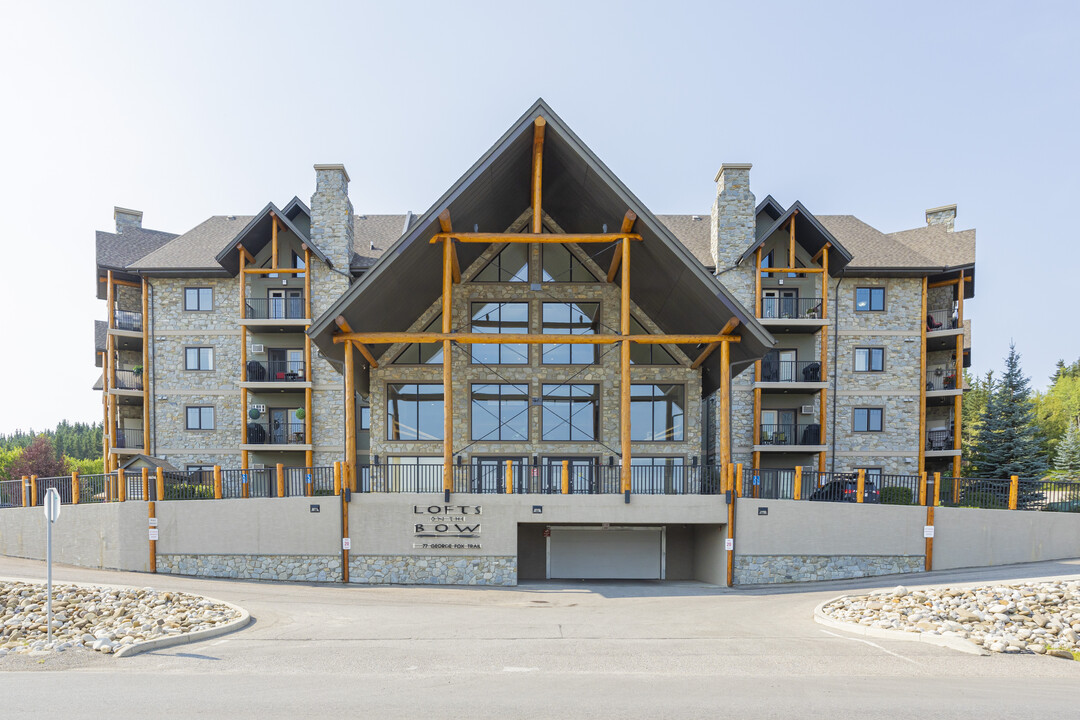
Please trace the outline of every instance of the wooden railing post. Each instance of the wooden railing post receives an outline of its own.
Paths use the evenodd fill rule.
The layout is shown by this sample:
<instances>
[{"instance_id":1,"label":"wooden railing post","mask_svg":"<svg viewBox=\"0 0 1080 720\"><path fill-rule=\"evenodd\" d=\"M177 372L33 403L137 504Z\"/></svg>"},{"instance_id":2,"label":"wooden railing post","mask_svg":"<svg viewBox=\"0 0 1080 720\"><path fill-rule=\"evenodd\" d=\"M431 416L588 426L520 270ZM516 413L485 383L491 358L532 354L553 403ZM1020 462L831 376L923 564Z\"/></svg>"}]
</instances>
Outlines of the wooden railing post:
<instances>
[{"instance_id":1,"label":"wooden railing post","mask_svg":"<svg viewBox=\"0 0 1080 720\"><path fill-rule=\"evenodd\" d=\"M37 483L38 475L30 475L30 507L36 507L37 489Z\"/></svg>"},{"instance_id":2,"label":"wooden railing post","mask_svg":"<svg viewBox=\"0 0 1080 720\"><path fill-rule=\"evenodd\" d=\"M28 476L23 475L21 479L22 483L22 505L24 508L30 506L29 502L30 492L30 482Z\"/></svg>"},{"instance_id":3,"label":"wooden railing post","mask_svg":"<svg viewBox=\"0 0 1080 720\"><path fill-rule=\"evenodd\" d=\"M513 460L506 460L505 481L505 490L506 494L513 494Z\"/></svg>"},{"instance_id":4,"label":"wooden railing post","mask_svg":"<svg viewBox=\"0 0 1080 720\"><path fill-rule=\"evenodd\" d=\"M802 474L802 465L795 467L794 476L793 499L796 500L801 500Z\"/></svg>"},{"instance_id":5,"label":"wooden railing post","mask_svg":"<svg viewBox=\"0 0 1080 720\"><path fill-rule=\"evenodd\" d=\"M117 473L117 493L116 497L118 502L126 502L126 471L122 468L118 468Z\"/></svg>"},{"instance_id":6,"label":"wooden railing post","mask_svg":"<svg viewBox=\"0 0 1080 720\"><path fill-rule=\"evenodd\" d=\"M924 507L927 503L926 501L927 497L927 474L924 470L920 472L919 497L919 505Z\"/></svg>"},{"instance_id":7,"label":"wooden railing post","mask_svg":"<svg viewBox=\"0 0 1080 720\"><path fill-rule=\"evenodd\" d=\"M277 497L281 498L285 496L285 484L284 467L283 463L278 463L276 467L277 493Z\"/></svg>"},{"instance_id":8,"label":"wooden railing post","mask_svg":"<svg viewBox=\"0 0 1080 720\"><path fill-rule=\"evenodd\" d=\"M1017 510L1018 501L1019 479L1017 475L1012 475L1010 483L1009 500L1009 510Z\"/></svg>"},{"instance_id":9,"label":"wooden railing post","mask_svg":"<svg viewBox=\"0 0 1080 720\"><path fill-rule=\"evenodd\" d=\"M78 504L80 497L79 475L78 471L73 471L71 477L72 504Z\"/></svg>"},{"instance_id":10,"label":"wooden railing post","mask_svg":"<svg viewBox=\"0 0 1080 720\"><path fill-rule=\"evenodd\" d=\"M220 465L213 465L213 475L214 497L216 499L221 499L222 495L222 474Z\"/></svg>"},{"instance_id":11,"label":"wooden railing post","mask_svg":"<svg viewBox=\"0 0 1080 720\"><path fill-rule=\"evenodd\" d=\"M743 466L741 462L732 466L736 493L735 493L737 497L742 497L744 493L743 488L744 481Z\"/></svg>"},{"instance_id":12,"label":"wooden railing post","mask_svg":"<svg viewBox=\"0 0 1080 720\"><path fill-rule=\"evenodd\" d=\"M934 501L933 504L936 508L941 504L940 500L941 472L934 472L934 490L933 497Z\"/></svg>"},{"instance_id":13,"label":"wooden railing post","mask_svg":"<svg viewBox=\"0 0 1080 720\"><path fill-rule=\"evenodd\" d=\"M163 468L157 466L156 470L155 499L159 501L164 500L164 473Z\"/></svg>"},{"instance_id":14,"label":"wooden railing post","mask_svg":"<svg viewBox=\"0 0 1080 720\"><path fill-rule=\"evenodd\" d=\"M567 460L563 460L561 463L561 484L562 494L569 494L570 490L569 479L569 464Z\"/></svg>"},{"instance_id":15,"label":"wooden railing post","mask_svg":"<svg viewBox=\"0 0 1080 720\"><path fill-rule=\"evenodd\" d=\"M864 503L865 485L865 469L859 469L857 479L857 494L856 503Z\"/></svg>"},{"instance_id":16,"label":"wooden railing post","mask_svg":"<svg viewBox=\"0 0 1080 720\"><path fill-rule=\"evenodd\" d=\"M142 499L147 502L150 499L149 484L149 468L142 468L141 473L143 494Z\"/></svg>"},{"instance_id":17,"label":"wooden railing post","mask_svg":"<svg viewBox=\"0 0 1080 720\"><path fill-rule=\"evenodd\" d=\"M341 461L335 461L333 465L334 495L341 495L342 491L342 484Z\"/></svg>"}]
</instances>

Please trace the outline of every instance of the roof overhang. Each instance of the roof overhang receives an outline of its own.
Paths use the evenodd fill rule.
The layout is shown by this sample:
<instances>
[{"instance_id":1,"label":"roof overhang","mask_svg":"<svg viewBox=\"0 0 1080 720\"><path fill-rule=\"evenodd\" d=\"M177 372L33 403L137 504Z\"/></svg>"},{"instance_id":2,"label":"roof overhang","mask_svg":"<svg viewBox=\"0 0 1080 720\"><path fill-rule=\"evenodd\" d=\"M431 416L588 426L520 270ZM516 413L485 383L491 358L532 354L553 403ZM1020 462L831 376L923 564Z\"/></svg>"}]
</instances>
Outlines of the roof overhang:
<instances>
[{"instance_id":1,"label":"roof overhang","mask_svg":"<svg viewBox=\"0 0 1080 720\"><path fill-rule=\"evenodd\" d=\"M340 363L344 350L332 341L337 316L343 316L355 332L404 331L441 295L441 248L428 242L440 230L438 215L448 209L455 229L503 232L529 207L533 121L539 116L546 120L543 168L543 209L568 232L617 232L627 209L639 216L633 230L642 236L642 242L633 242L630 255L630 290L633 301L667 334L715 334L733 317L740 321L735 332L742 340L731 345L732 366L740 369L760 357L776 343L770 334L621 182L542 100L534 104L469 170L376 261L368 271L315 322L309 332L324 355ZM703 365L703 392L710 392L719 385L720 353L712 353ZM460 267L469 267L488 246L476 243L457 243ZM586 248L600 266L607 267L615 251L613 246ZM368 380L366 367L357 377L360 392L367 394ZM378 357L388 346L374 346L371 350ZM699 351L694 347L682 348L693 358Z\"/></svg>"},{"instance_id":2,"label":"roof overhang","mask_svg":"<svg viewBox=\"0 0 1080 720\"><path fill-rule=\"evenodd\" d=\"M238 246L243 246L252 256L256 256L272 241L274 218L295 235L309 248L314 255L324 262L328 262L327 258L308 238L306 232L302 231L294 221L300 211L293 201L288 206L293 219L290 219L289 214L280 210L271 202L252 218L250 222L219 252L215 258L230 275L234 276L239 273L239 259ZM300 202L295 197L294 202Z\"/></svg>"},{"instance_id":3,"label":"roof overhang","mask_svg":"<svg viewBox=\"0 0 1080 720\"><path fill-rule=\"evenodd\" d=\"M797 200L791 207L777 217L765 231L757 235L754 243L743 253L738 262L740 264L751 258L756 250L762 245L777 231L787 224L790 218L795 217L795 242L814 257L828 242L830 246L829 255L829 274L835 277L840 275L846 265L852 261L853 255ZM772 205L764 206L764 202L758 206L759 212L764 209L770 218L774 209L778 206L773 199ZM771 195L766 200L772 200Z\"/></svg>"}]
</instances>

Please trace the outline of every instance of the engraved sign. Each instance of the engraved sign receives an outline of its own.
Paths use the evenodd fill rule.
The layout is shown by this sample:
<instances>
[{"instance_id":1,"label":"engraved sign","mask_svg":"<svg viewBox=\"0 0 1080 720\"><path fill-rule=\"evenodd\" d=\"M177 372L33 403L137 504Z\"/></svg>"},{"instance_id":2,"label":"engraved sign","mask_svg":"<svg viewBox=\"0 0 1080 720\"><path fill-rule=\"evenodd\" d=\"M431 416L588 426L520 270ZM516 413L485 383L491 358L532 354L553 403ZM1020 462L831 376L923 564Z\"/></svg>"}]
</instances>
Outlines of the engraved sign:
<instances>
[{"instance_id":1,"label":"engraved sign","mask_svg":"<svg viewBox=\"0 0 1080 720\"><path fill-rule=\"evenodd\" d=\"M414 505L412 530L414 542L413 549L434 550L481 550L481 527L482 505L432 505L426 506Z\"/></svg>"}]
</instances>

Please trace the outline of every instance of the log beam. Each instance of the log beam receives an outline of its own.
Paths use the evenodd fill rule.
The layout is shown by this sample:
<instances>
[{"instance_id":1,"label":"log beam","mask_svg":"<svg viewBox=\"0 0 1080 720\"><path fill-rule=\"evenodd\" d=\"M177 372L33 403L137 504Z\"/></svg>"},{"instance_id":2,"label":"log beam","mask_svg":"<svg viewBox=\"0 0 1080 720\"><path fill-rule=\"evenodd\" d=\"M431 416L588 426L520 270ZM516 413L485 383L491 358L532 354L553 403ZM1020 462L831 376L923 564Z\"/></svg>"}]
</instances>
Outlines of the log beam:
<instances>
[{"instance_id":1,"label":"log beam","mask_svg":"<svg viewBox=\"0 0 1080 720\"><path fill-rule=\"evenodd\" d=\"M622 490L626 501L629 502L631 487L631 384L630 357L631 341L628 339L630 335L630 283L629 279L630 247L629 240L623 239L619 251L622 257L621 266L620 332L624 337L620 350L620 403L621 479Z\"/></svg>"},{"instance_id":2,"label":"log beam","mask_svg":"<svg viewBox=\"0 0 1080 720\"><path fill-rule=\"evenodd\" d=\"M452 267L452 278L454 284L460 284L461 280L461 273L460 266L455 247L451 238L443 242L450 242L450 247ZM452 229L451 217L449 209L445 209L438 216L441 230L443 234L452 234Z\"/></svg>"},{"instance_id":3,"label":"log beam","mask_svg":"<svg viewBox=\"0 0 1080 720\"><path fill-rule=\"evenodd\" d=\"M240 255L247 263L254 264L255 260L254 256L244 247L242 243L237 243L235 247Z\"/></svg>"},{"instance_id":4,"label":"log beam","mask_svg":"<svg viewBox=\"0 0 1080 720\"><path fill-rule=\"evenodd\" d=\"M337 344L356 342L371 344L426 343L451 341L466 344L610 344L626 340L641 344L707 344L715 342L741 343L741 336L724 334L714 335L625 335L522 334L474 333L402 332L374 332L370 333L343 333L333 336L333 342Z\"/></svg>"},{"instance_id":5,"label":"log beam","mask_svg":"<svg viewBox=\"0 0 1080 720\"><path fill-rule=\"evenodd\" d=\"M696 369L712 354L722 341L716 341L707 345L706 347L693 362L690 369ZM733 317L724 326L720 333L721 336L725 336L732 332L739 323L738 319Z\"/></svg>"},{"instance_id":6,"label":"log beam","mask_svg":"<svg viewBox=\"0 0 1080 720\"><path fill-rule=\"evenodd\" d=\"M429 243L435 244L449 237L461 242L476 243L547 243L554 244L577 243L608 243L628 239L634 241L642 240L641 234L631 233L570 233L558 234L550 233L539 236L529 233L493 233L487 232L443 233L435 233Z\"/></svg>"},{"instance_id":7,"label":"log beam","mask_svg":"<svg viewBox=\"0 0 1080 720\"><path fill-rule=\"evenodd\" d=\"M616 251L613 256L612 261L607 276L607 282L612 283L617 275L622 259L622 251ZM636 213L629 209L625 214L620 232L625 233L630 233L637 218Z\"/></svg>"},{"instance_id":8,"label":"log beam","mask_svg":"<svg viewBox=\"0 0 1080 720\"><path fill-rule=\"evenodd\" d=\"M450 339L443 339L443 402L444 406L443 451L443 481L444 497L448 500L453 487L453 468L452 464L453 438L452 354L452 348ZM443 247L442 308L442 334L448 336L452 328L452 265L451 250L452 244L448 238Z\"/></svg>"},{"instance_id":9,"label":"log beam","mask_svg":"<svg viewBox=\"0 0 1080 720\"><path fill-rule=\"evenodd\" d=\"M546 120L542 117L537 117L534 122L532 161L532 184L531 188L532 208L532 217L531 228L533 234L542 234L542 216L541 212L543 156L543 149Z\"/></svg>"}]
</instances>

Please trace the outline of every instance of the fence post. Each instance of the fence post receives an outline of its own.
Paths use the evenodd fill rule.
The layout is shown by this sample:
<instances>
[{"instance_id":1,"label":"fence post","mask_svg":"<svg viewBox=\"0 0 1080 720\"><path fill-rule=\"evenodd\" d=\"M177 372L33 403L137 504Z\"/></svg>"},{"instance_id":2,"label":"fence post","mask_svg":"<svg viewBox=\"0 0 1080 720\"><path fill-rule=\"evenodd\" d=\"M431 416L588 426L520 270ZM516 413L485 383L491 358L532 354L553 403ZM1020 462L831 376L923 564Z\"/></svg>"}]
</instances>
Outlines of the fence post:
<instances>
[{"instance_id":1,"label":"fence post","mask_svg":"<svg viewBox=\"0 0 1080 720\"><path fill-rule=\"evenodd\" d=\"M733 480L735 484L736 496L741 498L743 495L743 466L741 462L733 466L734 471L733 476Z\"/></svg>"},{"instance_id":2,"label":"fence post","mask_svg":"<svg viewBox=\"0 0 1080 720\"><path fill-rule=\"evenodd\" d=\"M940 498L941 474L940 472L934 472L934 492L933 497L934 501L933 504L936 508L941 505Z\"/></svg>"},{"instance_id":3,"label":"fence post","mask_svg":"<svg viewBox=\"0 0 1080 720\"><path fill-rule=\"evenodd\" d=\"M30 507L36 507L37 489L37 483L38 475L30 475Z\"/></svg>"},{"instance_id":4,"label":"fence post","mask_svg":"<svg viewBox=\"0 0 1080 720\"><path fill-rule=\"evenodd\" d=\"M561 463L561 486L562 494L569 494L569 469L567 460L563 460Z\"/></svg>"},{"instance_id":5,"label":"fence post","mask_svg":"<svg viewBox=\"0 0 1080 720\"><path fill-rule=\"evenodd\" d=\"M117 502L126 502L126 471L122 468L118 468L117 473Z\"/></svg>"},{"instance_id":6,"label":"fence post","mask_svg":"<svg viewBox=\"0 0 1080 720\"><path fill-rule=\"evenodd\" d=\"M959 506L960 484L960 478L955 476L952 480L952 500L954 506Z\"/></svg>"},{"instance_id":7,"label":"fence post","mask_svg":"<svg viewBox=\"0 0 1080 720\"><path fill-rule=\"evenodd\" d=\"M865 469L859 469L857 479L857 494L856 503L864 503L865 483Z\"/></svg>"},{"instance_id":8,"label":"fence post","mask_svg":"<svg viewBox=\"0 0 1080 720\"><path fill-rule=\"evenodd\" d=\"M78 504L80 498L79 475L78 471L73 471L71 478L72 504Z\"/></svg>"},{"instance_id":9,"label":"fence post","mask_svg":"<svg viewBox=\"0 0 1080 720\"><path fill-rule=\"evenodd\" d=\"M30 493L29 480L28 476L23 475L21 479L22 481L22 507L29 507L29 497Z\"/></svg>"},{"instance_id":10,"label":"fence post","mask_svg":"<svg viewBox=\"0 0 1080 720\"><path fill-rule=\"evenodd\" d=\"M284 467L283 463L278 463L276 467L277 493L277 497L281 498L285 496L285 486Z\"/></svg>"},{"instance_id":11,"label":"fence post","mask_svg":"<svg viewBox=\"0 0 1080 720\"><path fill-rule=\"evenodd\" d=\"M793 499L796 500L801 500L802 472L802 466L800 465L795 467L794 476Z\"/></svg>"},{"instance_id":12,"label":"fence post","mask_svg":"<svg viewBox=\"0 0 1080 720\"><path fill-rule=\"evenodd\" d=\"M1011 478L1009 496L1009 510L1016 510L1018 503L1018 487L1019 479L1017 475L1012 475Z\"/></svg>"},{"instance_id":13,"label":"fence post","mask_svg":"<svg viewBox=\"0 0 1080 720\"><path fill-rule=\"evenodd\" d=\"M506 460L505 481L505 490L506 494L513 494L513 460Z\"/></svg>"},{"instance_id":14,"label":"fence post","mask_svg":"<svg viewBox=\"0 0 1080 720\"><path fill-rule=\"evenodd\" d=\"M142 498L145 502L150 500L149 483L149 468L142 468L141 472L143 496Z\"/></svg>"},{"instance_id":15,"label":"fence post","mask_svg":"<svg viewBox=\"0 0 1080 720\"><path fill-rule=\"evenodd\" d=\"M164 484L163 467L156 467L156 488L155 499L159 501L164 500Z\"/></svg>"},{"instance_id":16,"label":"fence post","mask_svg":"<svg viewBox=\"0 0 1080 720\"><path fill-rule=\"evenodd\" d=\"M340 461L335 461L333 465L333 471L334 493L335 496L342 494L342 484L341 465Z\"/></svg>"},{"instance_id":17,"label":"fence post","mask_svg":"<svg viewBox=\"0 0 1080 720\"><path fill-rule=\"evenodd\" d=\"M927 487L927 475L926 471L920 472L919 495L919 505L924 506L926 505Z\"/></svg>"},{"instance_id":18,"label":"fence post","mask_svg":"<svg viewBox=\"0 0 1080 720\"><path fill-rule=\"evenodd\" d=\"M213 465L213 475L214 499L222 499L222 477L220 465Z\"/></svg>"}]
</instances>

